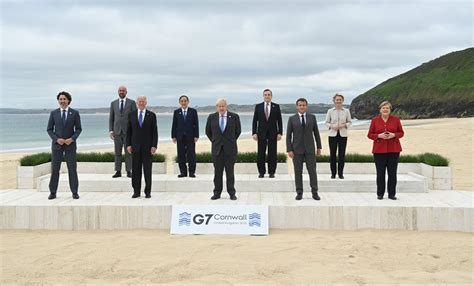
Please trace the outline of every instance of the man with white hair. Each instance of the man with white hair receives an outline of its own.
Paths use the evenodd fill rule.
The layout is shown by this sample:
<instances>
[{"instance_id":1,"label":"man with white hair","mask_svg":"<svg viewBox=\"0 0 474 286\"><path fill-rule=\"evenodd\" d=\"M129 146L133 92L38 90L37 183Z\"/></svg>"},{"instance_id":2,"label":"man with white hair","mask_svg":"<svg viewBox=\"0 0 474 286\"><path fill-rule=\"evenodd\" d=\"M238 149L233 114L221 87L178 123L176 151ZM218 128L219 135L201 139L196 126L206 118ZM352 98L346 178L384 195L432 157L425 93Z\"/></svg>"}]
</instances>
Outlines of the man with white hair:
<instances>
[{"instance_id":1,"label":"man with white hair","mask_svg":"<svg viewBox=\"0 0 474 286\"><path fill-rule=\"evenodd\" d=\"M237 145L237 140L241 133L241 123L238 114L227 111L227 101L224 99L218 99L216 103L217 112L210 114L208 117L206 125L206 135L212 143L212 158L214 166L214 190L211 200L215 200L220 199L223 187L223 174L224 168L226 173L226 186L231 200L237 200L236 191L234 185L235 181L234 170L238 150Z\"/></svg>"}]
</instances>

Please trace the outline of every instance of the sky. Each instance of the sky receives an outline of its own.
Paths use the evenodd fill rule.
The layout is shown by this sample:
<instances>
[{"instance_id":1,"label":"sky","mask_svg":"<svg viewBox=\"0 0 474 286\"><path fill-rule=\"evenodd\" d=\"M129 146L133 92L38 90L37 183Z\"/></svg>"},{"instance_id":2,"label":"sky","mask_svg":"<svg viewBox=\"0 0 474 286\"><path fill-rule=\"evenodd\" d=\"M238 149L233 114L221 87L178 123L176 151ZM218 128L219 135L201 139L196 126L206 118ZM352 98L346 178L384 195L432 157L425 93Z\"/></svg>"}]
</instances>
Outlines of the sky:
<instances>
[{"instance_id":1,"label":"sky","mask_svg":"<svg viewBox=\"0 0 474 286\"><path fill-rule=\"evenodd\" d=\"M168 1L16 1L0 0L1 17L0 74L0 108L53 108L57 106L56 95L63 90L71 92L73 100L71 106L80 108L106 107L116 98L118 85L128 86L128 97L147 96L149 106L178 106L178 97L184 93L190 97L192 106L214 105L217 98L226 98L230 104L252 104L262 101L262 89L271 88L275 103L294 103L298 97L306 97L310 103L331 103L332 96L337 92L345 95L347 104L357 96L390 78L452 51L462 50L473 46L473 0L327 1L182 1L178 0Z\"/></svg>"}]
</instances>

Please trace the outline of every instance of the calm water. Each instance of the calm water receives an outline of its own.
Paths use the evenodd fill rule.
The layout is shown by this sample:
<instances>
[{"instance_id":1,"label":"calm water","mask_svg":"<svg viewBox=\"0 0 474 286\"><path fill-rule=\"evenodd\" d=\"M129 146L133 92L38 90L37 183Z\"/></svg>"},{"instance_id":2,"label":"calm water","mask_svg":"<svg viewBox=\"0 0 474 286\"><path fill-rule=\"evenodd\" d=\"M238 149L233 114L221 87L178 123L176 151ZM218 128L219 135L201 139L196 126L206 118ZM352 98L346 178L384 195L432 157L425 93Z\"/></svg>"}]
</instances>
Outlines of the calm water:
<instances>
[{"instance_id":1,"label":"calm water","mask_svg":"<svg viewBox=\"0 0 474 286\"><path fill-rule=\"evenodd\" d=\"M27 151L46 151L50 149L51 142L46 130L49 114L0 114L0 152ZM78 140L78 147L86 149L111 146L112 148L113 143L108 136L108 114L81 114L81 121L83 130ZM170 140L172 118L172 114L157 114L159 139L161 142ZM242 137L249 137L251 134L253 115L241 114L242 133ZM200 133L201 137L205 137L204 129L208 114L203 114L199 117L200 125ZM325 114L316 114L320 130L325 119ZM290 114L283 114L283 120L284 130L286 130L286 123Z\"/></svg>"}]
</instances>

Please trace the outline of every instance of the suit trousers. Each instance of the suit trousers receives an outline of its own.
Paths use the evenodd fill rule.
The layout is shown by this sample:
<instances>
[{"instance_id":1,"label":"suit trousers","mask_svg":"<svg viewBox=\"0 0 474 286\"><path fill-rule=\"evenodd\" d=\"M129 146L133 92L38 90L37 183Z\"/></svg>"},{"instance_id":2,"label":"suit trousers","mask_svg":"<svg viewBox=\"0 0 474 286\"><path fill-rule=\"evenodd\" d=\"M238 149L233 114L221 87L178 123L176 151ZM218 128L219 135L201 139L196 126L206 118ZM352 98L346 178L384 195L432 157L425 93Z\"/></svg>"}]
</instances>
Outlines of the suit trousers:
<instances>
[{"instance_id":1,"label":"suit trousers","mask_svg":"<svg viewBox=\"0 0 474 286\"><path fill-rule=\"evenodd\" d=\"M59 150L53 149L52 152L51 171L51 175L49 185L50 192L53 194L56 194L58 186L60 171L61 164L63 155L64 154L66 160L66 164L68 169L69 185L72 193L78 193L78 182L77 167L76 152L76 148L67 148L63 146Z\"/></svg>"},{"instance_id":2,"label":"suit trousers","mask_svg":"<svg viewBox=\"0 0 474 286\"><path fill-rule=\"evenodd\" d=\"M258 135L258 151L257 166L259 174L265 175L266 169L265 162L268 161L268 174L275 174L277 165L277 140L276 135L274 138L270 138L268 134L262 138ZM268 155L265 154L268 146Z\"/></svg>"},{"instance_id":3,"label":"suit trousers","mask_svg":"<svg viewBox=\"0 0 474 286\"><path fill-rule=\"evenodd\" d=\"M196 158L195 145L194 138L183 137L182 139L177 140L177 149L179 169L181 174L188 174L188 168L190 174L194 174L196 170ZM187 167L186 163L188 163L188 167Z\"/></svg>"},{"instance_id":4,"label":"suit trousers","mask_svg":"<svg viewBox=\"0 0 474 286\"><path fill-rule=\"evenodd\" d=\"M317 194L318 190L318 184L316 170L316 158L315 154L310 154L307 153L303 154L294 154L293 162L294 168L295 180L296 190L297 194L303 194L303 179L302 175L303 169L303 162L306 161L306 166L310 179L310 183L312 194Z\"/></svg>"},{"instance_id":5,"label":"suit trousers","mask_svg":"<svg viewBox=\"0 0 474 286\"><path fill-rule=\"evenodd\" d=\"M335 176L337 171L338 176L342 176L345 162L345 155L347 143L347 137L342 137L338 131L336 136L334 137L329 136L328 138L330 150L330 166L332 175ZM337 158L336 156L337 153Z\"/></svg>"},{"instance_id":6,"label":"suit trousers","mask_svg":"<svg viewBox=\"0 0 474 286\"><path fill-rule=\"evenodd\" d=\"M374 154L374 159L376 167L377 177L377 196L383 196L385 192L385 175L387 171L388 177L387 187L389 196L396 196L397 173L397 169L399 160L400 153L398 152L396 153L388 153Z\"/></svg>"},{"instance_id":7,"label":"suit trousers","mask_svg":"<svg viewBox=\"0 0 474 286\"><path fill-rule=\"evenodd\" d=\"M132 165L132 158L126 149L126 134L122 133L118 135L114 135L114 141L115 163L115 171L120 171L121 173L122 165L122 148L124 151L125 163L125 167L127 172L131 171Z\"/></svg>"},{"instance_id":8,"label":"suit trousers","mask_svg":"<svg viewBox=\"0 0 474 286\"><path fill-rule=\"evenodd\" d=\"M225 168L226 176L226 183L227 191L229 195L235 195L236 191L234 185L235 184L234 167L236 160L236 155L225 155L223 149L221 149L218 155L213 155L214 175L214 194L220 196L222 192L223 186L223 173Z\"/></svg>"},{"instance_id":9,"label":"suit trousers","mask_svg":"<svg viewBox=\"0 0 474 286\"><path fill-rule=\"evenodd\" d=\"M142 169L144 174L145 184L145 188L144 190L145 194L150 194L152 185L152 156L149 148L140 148L139 150L132 153L132 186L135 194L140 195L141 191L141 187Z\"/></svg>"}]
</instances>

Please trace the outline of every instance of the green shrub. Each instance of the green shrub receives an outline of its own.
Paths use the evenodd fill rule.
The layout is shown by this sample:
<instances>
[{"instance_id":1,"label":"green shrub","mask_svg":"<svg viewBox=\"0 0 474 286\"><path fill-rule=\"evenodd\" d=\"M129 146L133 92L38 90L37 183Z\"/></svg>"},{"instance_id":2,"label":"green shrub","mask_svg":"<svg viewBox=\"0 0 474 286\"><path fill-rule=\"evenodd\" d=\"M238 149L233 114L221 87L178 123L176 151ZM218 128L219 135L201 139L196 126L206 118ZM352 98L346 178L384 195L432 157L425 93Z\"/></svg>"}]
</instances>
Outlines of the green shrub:
<instances>
[{"instance_id":1,"label":"green shrub","mask_svg":"<svg viewBox=\"0 0 474 286\"><path fill-rule=\"evenodd\" d=\"M25 156L20 159L20 165L23 166L34 166L43 164L51 161L51 154L49 153L37 153L39 154L27 155Z\"/></svg>"},{"instance_id":2,"label":"green shrub","mask_svg":"<svg viewBox=\"0 0 474 286\"><path fill-rule=\"evenodd\" d=\"M111 152L100 153L96 152L91 152L87 153L77 153L77 162L114 162L115 155ZM51 161L51 153L37 153L39 154L28 155L21 158L20 163L21 166L34 166L49 162ZM166 162L166 157L162 154L155 154L152 159L153 162ZM63 156L63 162L65 159Z\"/></svg>"},{"instance_id":3,"label":"green shrub","mask_svg":"<svg viewBox=\"0 0 474 286\"><path fill-rule=\"evenodd\" d=\"M428 165L435 166L449 166L449 160L446 158L438 154L430 153L426 153L419 155L420 159L420 162L422 162Z\"/></svg>"}]
</instances>

